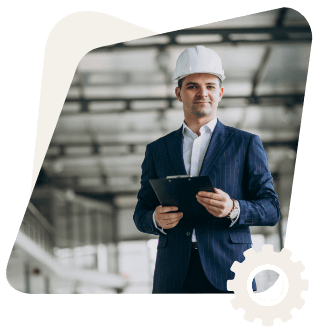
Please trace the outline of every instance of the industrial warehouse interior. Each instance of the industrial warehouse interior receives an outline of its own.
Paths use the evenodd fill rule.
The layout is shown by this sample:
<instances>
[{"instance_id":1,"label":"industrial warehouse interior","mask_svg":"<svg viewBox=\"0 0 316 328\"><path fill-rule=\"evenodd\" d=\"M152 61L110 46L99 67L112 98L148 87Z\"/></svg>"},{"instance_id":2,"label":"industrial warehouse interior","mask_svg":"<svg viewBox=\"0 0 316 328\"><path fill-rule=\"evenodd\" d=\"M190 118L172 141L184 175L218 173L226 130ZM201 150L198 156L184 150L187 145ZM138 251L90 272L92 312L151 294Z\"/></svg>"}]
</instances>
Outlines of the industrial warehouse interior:
<instances>
[{"instance_id":1,"label":"industrial warehouse interior","mask_svg":"<svg viewBox=\"0 0 316 328\"><path fill-rule=\"evenodd\" d=\"M260 251L263 244L272 244L275 251L280 251L284 245L303 105L312 37L309 24L301 14L292 9L282 8L274 10L113 45L92 50L81 59L76 71L24 217L8 263L7 278L12 287L24 293L41 294L150 294L152 290L158 236L138 232L134 224L133 215L140 187L141 169L147 144L179 128L183 122L182 105L173 93L177 83L171 82L178 55L187 48L202 45L216 51L221 57L226 78L223 83L224 95L217 112L218 119L224 124L256 134L260 137L267 153L275 190L279 198L282 216L278 224L273 227L250 227L254 251ZM276 280L278 276L274 271L262 271L256 277L258 292L268 289Z\"/></svg>"}]
</instances>

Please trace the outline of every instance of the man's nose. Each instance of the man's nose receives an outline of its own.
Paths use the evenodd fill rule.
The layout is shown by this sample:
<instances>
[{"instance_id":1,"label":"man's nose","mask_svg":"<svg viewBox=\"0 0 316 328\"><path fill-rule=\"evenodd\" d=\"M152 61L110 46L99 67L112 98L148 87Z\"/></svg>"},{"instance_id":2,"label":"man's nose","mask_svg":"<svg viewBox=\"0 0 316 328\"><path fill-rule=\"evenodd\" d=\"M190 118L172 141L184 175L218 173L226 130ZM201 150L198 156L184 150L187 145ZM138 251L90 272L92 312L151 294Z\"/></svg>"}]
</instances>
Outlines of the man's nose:
<instances>
[{"instance_id":1,"label":"man's nose","mask_svg":"<svg viewBox=\"0 0 316 328\"><path fill-rule=\"evenodd\" d=\"M200 87L199 89L199 93L198 93L200 96L204 98L204 97L208 97L208 92L207 88L203 87Z\"/></svg>"}]
</instances>

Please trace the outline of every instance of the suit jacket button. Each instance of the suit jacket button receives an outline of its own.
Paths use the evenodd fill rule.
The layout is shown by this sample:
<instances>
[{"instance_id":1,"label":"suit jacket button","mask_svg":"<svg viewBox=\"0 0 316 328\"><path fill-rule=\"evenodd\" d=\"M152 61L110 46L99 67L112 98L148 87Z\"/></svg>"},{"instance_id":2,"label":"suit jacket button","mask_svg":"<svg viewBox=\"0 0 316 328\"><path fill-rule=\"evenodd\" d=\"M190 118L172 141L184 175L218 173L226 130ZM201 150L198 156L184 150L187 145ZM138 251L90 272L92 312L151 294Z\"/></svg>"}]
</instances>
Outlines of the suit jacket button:
<instances>
[{"instance_id":1,"label":"suit jacket button","mask_svg":"<svg viewBox=\"0 0 316 328\"><path fill-rule=\"evenodd\" d=\"M189 236L192 234L189 232L187 232L186 235Z\"/></svg>"},{"instance_id":2,"label":"suit jacket button","mask_svg":"<svg viewBox=\"0 0 316 328\"><path fill-rule=\"evenodd\" d=\"M151 229L150 228L146 228L146 231L150 231Z\"/></svg>"}]
</instances>

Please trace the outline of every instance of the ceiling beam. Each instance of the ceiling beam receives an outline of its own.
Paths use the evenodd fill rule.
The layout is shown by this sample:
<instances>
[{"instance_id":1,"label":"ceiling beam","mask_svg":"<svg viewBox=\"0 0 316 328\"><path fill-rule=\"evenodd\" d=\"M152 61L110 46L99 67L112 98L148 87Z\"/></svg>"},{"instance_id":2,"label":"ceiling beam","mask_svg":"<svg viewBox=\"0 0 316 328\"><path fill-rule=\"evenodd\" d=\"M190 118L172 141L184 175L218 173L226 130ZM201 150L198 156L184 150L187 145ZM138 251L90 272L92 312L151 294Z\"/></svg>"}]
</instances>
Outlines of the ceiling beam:
<instances>
[{"instance_id":1,"label":"ceiling beam","mask_svg":"<svg viewBox=\"0 0 316 328\"><path fill-rule=\"evenodd\" d=\"M140 188L140 176L139 181L135 183L131 180L129 184L111 186L107 184L93 185L80 185L79 182L74 182L69 178L61 177L63 178L53 177L49 177L46 181L42 182L42 183L39 187L47 186L62 189L66 189L70 188L74 190L75 193L101 193L105 196L109 196L115 194L120 193L124 194L129 193L137 193Z\"/></svg>"},{"instance_id":2,"label":"ceiling beam","mask_svg":"<svg viewBox=\"0 0 316 328\"><path fill-rule=\"evenodd\" d=\"M195 44L192 42L179 42L178 38L182 36L193 35L209 35L211 36L218 35L220 40L216 39L212 42L198 42L203 45L210 45L228 43L236 44L237 43L252 43L256 44L261 43L270 43L281 42L292 43L311 42L312 38L311 31L309 26L303 25L305 26L269 27L245 28L216 28L212 29L208 28L187 29L156 35L157 36L163 35L168 37L168 41L164 43L159 42L155 42L155 36L149 37L152 41L152 43L141 44L138 39L136 42L120 43L94 49L93 52L99 52L110 51L114 49L133 49L157 47L161 48L169 46L191 46ZM261 37L267 34L267 38L263 38ZM253 38L258 34L258 39Z\"/></svg>"},{"instance_id":3,"label":"ceiling beam","mask_svg":"<svg viewBox=\"0 0 316 328\"><path fill-rule=\"evenodd\" d=\"M254 76L252 83L252 89L251 96L255 96L256 94L256 89L259 84L263 81L265 75L265 71L267 67L270 56L272 51L272 46L268 45L265 50L258 68ZM280 29L282 27L287 12L287 8L281 8L278 12L278 16L275 24L276 28Z\"/></svg>"},{"instance_id":4,"label":"ceiling beam","mask_svg":"<svg viewBox=\"0 0 316 328\"><path fill-rule=\"evenodd\" d=\"M284 7L279 9L278 16L276 22L276 27L282 27L287 13L289 9Z\"/></svg>"},{"instance_id":5,"label":"ceiling beam","mask_svg":"<svg viewBox=\"0 0 316 328\"><path fill-rule=\"evenodd\" d=\"M173 105L176 103L177 99L173 97L146 97L124 98L110 97L112 98L93 98L89 99L81 98L67 98L64 103L71 104L80 104L82 109L76 112L72 111L62 111L60 115L78 115L79 113L100 114L107 114L127 112L152 112L158 110L160 111L166 109L179 109L179 107ZM241 107L256 104L271 106L281 105L290 106L297 104L303 104L304 97L304 93L298 93L296 94L283 94L257 95L253 94L249 96L225 96L219 105L219 108L233 107L236 106ZM99 110L93 111L89 110L89 104L93 102L124 102L125 104L123 109L109 110ZM163 109L162 108L132 109L131 104L134 101L166 101L169 106ZM226 101L228 105L224 105Z\"/></svg>"},{"instance_id":6,"label":"ceiling beam","mask_svg":"<svg viewBox=\"0 0 316 328\"><path fill-rule=\"evenodd\" d=\"M51 141L50 147L56 147L65 150L66 147L79 147L77 148L91 146L91 152L89 156L89 154L81 155L82 154L74 155L65 155L65 152L57 154L46 154L45 160L51 160L59 158L65 158L69 159L74 158L78 159L82 158L93 157L97 158L108 157L112 157L110 154L94 153L93 143L87 142L79 142L63 143L63 144ZM114 141L106 142L99 142L98 145L100 147L115 147L126 146L130 149L134 149L139 146L146 146L150 141L145 139L144 141L127 143L129 142L119 142L121 141L113 142ZM298 140L297 140L277 141L278 140L272 141L263 141L263 145L265 149L271 147L289 147L292 149L297 150ZM127 154L125 152L122 156ZM119 156L117 153L115 156ZM129 153L134 153L133 151Z\"/></svg>"},{"instance_id":7,"label":"ceiling beam","mask_svg":"<svg viewBox=\"0 0 316 328\"><path fill-rule=\"evenodd\" d=\"M256 93L257 86L263 81L265 73L266 67L267 67L271 52L272 52L272 48L271 46L267 46L261 60L259 67L256 72L253 79L252 84L252 88L251 97L253 97L253 99L257 100Z\"/></svg>"}]
</instances>

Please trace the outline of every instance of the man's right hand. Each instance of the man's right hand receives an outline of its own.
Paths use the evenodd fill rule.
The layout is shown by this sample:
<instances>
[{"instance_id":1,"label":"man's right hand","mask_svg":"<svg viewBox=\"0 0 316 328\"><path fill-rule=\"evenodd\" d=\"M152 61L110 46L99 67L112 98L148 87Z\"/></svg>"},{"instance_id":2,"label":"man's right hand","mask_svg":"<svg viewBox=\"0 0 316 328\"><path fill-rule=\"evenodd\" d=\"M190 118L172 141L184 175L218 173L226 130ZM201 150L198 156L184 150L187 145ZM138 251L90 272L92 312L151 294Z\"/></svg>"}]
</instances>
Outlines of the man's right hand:
<instances>
[{"instance_id":1,"label":"man's right hand","mask_svg":"<svg viewBox=\"0 0 316 328\"><path fill-rule=\"evenodd\" d=\"M154 214L155 222L156 220L157 226L158 226L164 229L169 229L175 227L183 216L183 212L169 213L169 212L178 210L178 208L173 206L164 206L164 207L160 205L160 206L156 207Z\"/></svg>"}]
</instances>

